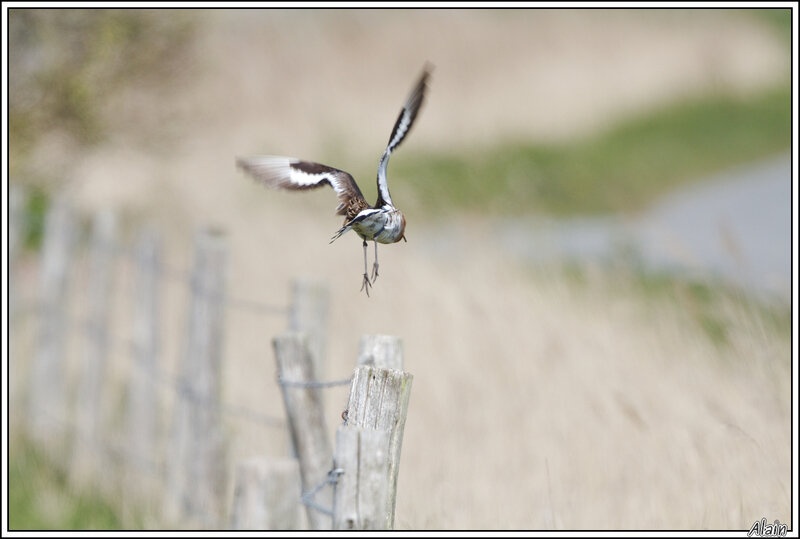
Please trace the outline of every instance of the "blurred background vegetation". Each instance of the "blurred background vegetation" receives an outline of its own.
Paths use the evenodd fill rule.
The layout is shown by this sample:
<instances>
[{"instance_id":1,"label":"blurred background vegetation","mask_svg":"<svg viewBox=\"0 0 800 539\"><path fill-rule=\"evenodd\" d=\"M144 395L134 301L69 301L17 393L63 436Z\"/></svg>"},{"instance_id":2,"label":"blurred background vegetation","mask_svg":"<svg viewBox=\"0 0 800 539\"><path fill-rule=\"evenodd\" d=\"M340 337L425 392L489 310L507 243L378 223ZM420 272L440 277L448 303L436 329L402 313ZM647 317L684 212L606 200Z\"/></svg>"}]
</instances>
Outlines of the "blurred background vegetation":
<instances>
[{"instance_id":1,"label":"blurred background vegetation","mask_svg":"<svg viewBox=\"0 0 800 539\"><path fill-rule=\"evenodd\" d=\"M789 150L791 97L788 79L778 85L743 95L732 94L724 85L629 117L621 117L606 130L558 143L535 143L511 138L472 152L417 150L413 159L395 160L392 171L407 180L423 217L432 212L467 210L494 213L541 213L559 215L597 214L638 210L680 185L707 177L713 172ZM203 61L192 54L192 42L201 38L206 19L198 12L161 10L38 10L14 9L9 11L9 91L10 177L45 191L60 181L84 150L114 137L160 147L174 145L181 134L170 130L169 117L163 118L154 144L152 132L143 133L137 125L123 123L115 110L120 92L129 95L142 87L166 98L183 90L200 69ZM787 9L742 10L744 15L764 22L789 45L792 15ZM29 211L40 214L41 201L36 201ZM49 156L49 166L39 160L41 153ZM374 165L369 161L358 165L366 171ZM165 112L157 107L151 114L162 116Z\"/></svg>"},{"instance_id":2,"label":"blurred background vegetation","mask_svg":"<svg viewBox=\"0 0 800 539\"><path fill-rule=\"evenodd\" d=\"M86 10L10 9L9 14L9 50L10 162L12 176L26 176L36 146L46 143L46 137L64 138L70 152L79 152L89 146L99 144L111 133L126 127L117 123L113 110L109 110L112 97L123 89L135 84L155 85L161 92L170 87L177 78L187 75L181 66L185 64L188 45L193 38L195 27L188 16L176 11L167 16L157 10L92 9Z\"/></svg>"},{"instance_id":3,"label":"blurred background vegetation","mask_svg":"<svg viewBox=\"0 0 800 539\"><path fill-rule=\"evenodd\" d=\"M430 148L408 142L403 158L392 158L391 175L404 181L393 185L420 221L446 218L450 215L527 215L575 216L635 213L676 188L736 165L787 152L791 143L791 91L788 77L772 85L745 92L731 91L722 84L619 117L606 128L552 142L511 135L471 148ZM41 240L42 221L52 193L72 181L91 153L106 145L131 146L160 155L181 151L185 134L198 129L214 131L221 140L229 137L228 125L204 122L206 111L187 112L177 107L211 63L204 40L215 31L208 14L193 10L61 9L14 9L9 10L9 178L28 187L26 245L33 250ZM137 516L121 516L118 508L96 493L73 491L61 470L21 436L11 437L9 476L9 513L11 529L86 528L112 529L138 526ZM634 279L646 298L671 296L679 286L694 307L692 313L712 341L724 344L727 323L716 307L721 298L739 297L738 292L710 291L709 286L658 275L636 275ZM733 14L767 28L789 47L792 15L790 9L740 11ZM368 193L377 157L361 150L354 170ZM789 312L783 307L764 311L779 335L789 337ZM353 152L332 139L319 144L330 154ZM318 24L353 24L341 12ZM287 73L309 68L286 61ZM580 287L581 269L566 270ZM241 69L261 70L259 62L244 63ZM394 100L406 91L403 83L398 83ZM147 107L136 107L137 99L149 101ZM216 75L218 85L225 86L224 75ZM280 74L270 74L278 86ZM245 60L252 51L242 48ZM324 95L325 84L315 90Z\"/></svg>"},{"instance_id":4,"label":"blurred background vegetation","mask_svg":"<svg viewBox=\"0 0 800 539\"><path fill-rule=\"evenodd\" d=\"M26 185L29 195L25 209L28 225L24 244L31 249L39 245L50 193L59 188L86 152L108 141L109 137L122 137L146 143L136 126L124 123L114 109L117 95L132 88L148 86L161 93L176 92L176 82L187 75L188 49L197 29L190 12L172 12L168 17L158 10L90 9L86 10L9 9L9 178ZM158 135L162 137L170 131L164 128Z\"/></svg>"}]
</instances>

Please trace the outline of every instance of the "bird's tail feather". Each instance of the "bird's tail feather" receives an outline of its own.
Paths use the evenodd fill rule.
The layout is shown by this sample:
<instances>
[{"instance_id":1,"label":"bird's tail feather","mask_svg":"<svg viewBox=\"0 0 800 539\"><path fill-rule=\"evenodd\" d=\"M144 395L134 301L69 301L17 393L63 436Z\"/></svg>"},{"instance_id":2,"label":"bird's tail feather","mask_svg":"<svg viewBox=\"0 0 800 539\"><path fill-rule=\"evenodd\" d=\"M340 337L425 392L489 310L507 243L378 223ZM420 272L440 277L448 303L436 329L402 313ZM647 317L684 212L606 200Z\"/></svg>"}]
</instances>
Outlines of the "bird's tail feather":
<instances>
[{"instance_id":1,"label":"bird's tail feather","mask_svg":"<svg viewBox=\"0 0 800 539\"><path fill-rule=\"evenodd\" d=\"M351 229L351 225L348 224L339 229L332 237L329 243L329 244L332 243L342 235L346 232Z\"/></svg>"}]
</instances>

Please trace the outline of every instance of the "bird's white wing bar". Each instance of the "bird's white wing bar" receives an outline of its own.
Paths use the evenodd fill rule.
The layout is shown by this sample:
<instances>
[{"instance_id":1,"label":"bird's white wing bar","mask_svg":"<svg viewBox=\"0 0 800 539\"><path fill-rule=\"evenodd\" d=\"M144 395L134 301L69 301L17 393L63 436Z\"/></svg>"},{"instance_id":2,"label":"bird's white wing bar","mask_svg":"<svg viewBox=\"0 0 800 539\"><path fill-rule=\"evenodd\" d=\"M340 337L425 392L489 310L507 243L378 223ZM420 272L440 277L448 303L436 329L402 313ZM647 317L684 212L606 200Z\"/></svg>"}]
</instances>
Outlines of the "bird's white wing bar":
<instances>
[{"instance_id":1,"label":"bird's white wing bar","mask_svg":"<svg viewBox=\"0 0 800 539\"><path fill-rule=\"evenodd\" d=\"M380 207L386 205L393 206L387 183L386 171L390 154L404 139L410 130L423 102L427 82L430 72L430 66L426 66L416 85L408 97L395 123L386 149L379 163L377 181L379 197L375 206Z\"/></svg>"},{"instance_id":2,"label":"bird's white wing bar","mask_svg":"<svg viewBox=\"0 0 800 539\"><path fill-rule=\"evenodd\" d=\"M257 180L271 187L295 190L311 189L329 185L334 189L340 201L337 211L342 212L354 204L366 206L361 191L352 176L348 173L335 168L317 163L281 156L256 156L258 157L237 158L237 165Z\"/></svg>"},{"instance_id":3,"label":"bird's white wing bar","mask_svg":"<svg viewBox=\"0 0 800 539\"><path fill-rule=\"evenodd\" d=\"M293 158L278 156L256 156L258 157L237 158L237 165L256 179L270 186L291 189L301 189L318 187L326 182L330 183L329 177L340 171L326 166L313 163L309 163ZM300 164L313 165L304 167Z\"/></svg>"}]
</instances>

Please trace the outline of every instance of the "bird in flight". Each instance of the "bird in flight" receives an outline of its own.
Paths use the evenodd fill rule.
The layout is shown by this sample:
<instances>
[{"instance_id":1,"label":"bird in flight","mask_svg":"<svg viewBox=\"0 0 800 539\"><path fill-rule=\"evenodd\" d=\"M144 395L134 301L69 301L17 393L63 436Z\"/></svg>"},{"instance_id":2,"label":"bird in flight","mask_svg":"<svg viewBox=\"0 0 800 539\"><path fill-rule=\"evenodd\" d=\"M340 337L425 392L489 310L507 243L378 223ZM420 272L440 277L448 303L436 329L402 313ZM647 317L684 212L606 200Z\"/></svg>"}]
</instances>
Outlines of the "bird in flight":
<instances>
[{"instance_id":1,"label":"bird in flight","mask_svg":"<svg viewBox=\"0 0 800 539\"><path fill-rule=\"evenodd\" d=\"M380 160L377 175L378 198L374 205L369 205L351 174L323 164L283 156L262 156L237 158L237 166L257 180L270 187L294 190L312 189L330 184L339 199L337 214L344 215L344 225L333 235L330 244L351 229L362 238L364 255L364 271L361 289L369 296L369 290L378 277L377 243L391 244L402 240L407 241L404 234L406 223L403 213L394 206L389 191L386 174L388 162L391 152L396 149L408 134L419 111L423 101L431 68L426 66L406 101L393 127L388 144ZM375 242L375 253L371 279L367 269L367 240Z\"/></svg>"}]
</instances>

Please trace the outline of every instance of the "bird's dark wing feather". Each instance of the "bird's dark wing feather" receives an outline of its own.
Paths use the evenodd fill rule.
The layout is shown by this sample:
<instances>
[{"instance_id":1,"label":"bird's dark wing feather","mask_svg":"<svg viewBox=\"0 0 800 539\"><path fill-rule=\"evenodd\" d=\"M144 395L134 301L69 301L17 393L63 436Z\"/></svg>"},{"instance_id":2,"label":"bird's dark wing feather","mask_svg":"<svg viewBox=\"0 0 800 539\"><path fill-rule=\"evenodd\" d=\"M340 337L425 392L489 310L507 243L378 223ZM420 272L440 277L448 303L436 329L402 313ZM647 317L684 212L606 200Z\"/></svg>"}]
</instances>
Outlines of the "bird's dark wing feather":
<instances>
[{"instance_id":1,"label":"bird's dark wing feather","mask_svg":"<svg viewBox=\"0 0 800 539\"><path fill-rule=\"evenodd\" d=\"M324 185L330 185L335 191L340 202L336 210L338 214L345 215L347 219L351 219L363 209L369 207L353 177L347 172L318 163L280 156L256 156L258 157L237 158L237 166L260 182L272 187L293 190L301 190L318 188Z\"/></svg>"},{"instance_id":2,"label":"bird's dark wing feather","mask_svg":"<svg viewBox=\"0 0 800 539\"><path fill-rule=\"evenodd\" d=\"M387 183L386 173L389 157L392 151L399 146L409 132L415 120L423 102L431 67L427 65L414 88L409 95L395 123L386 149L380 161L377 175L378 201L375 206L380 207L387 204L393 206Z\"/></svg>"}]
</instances>

